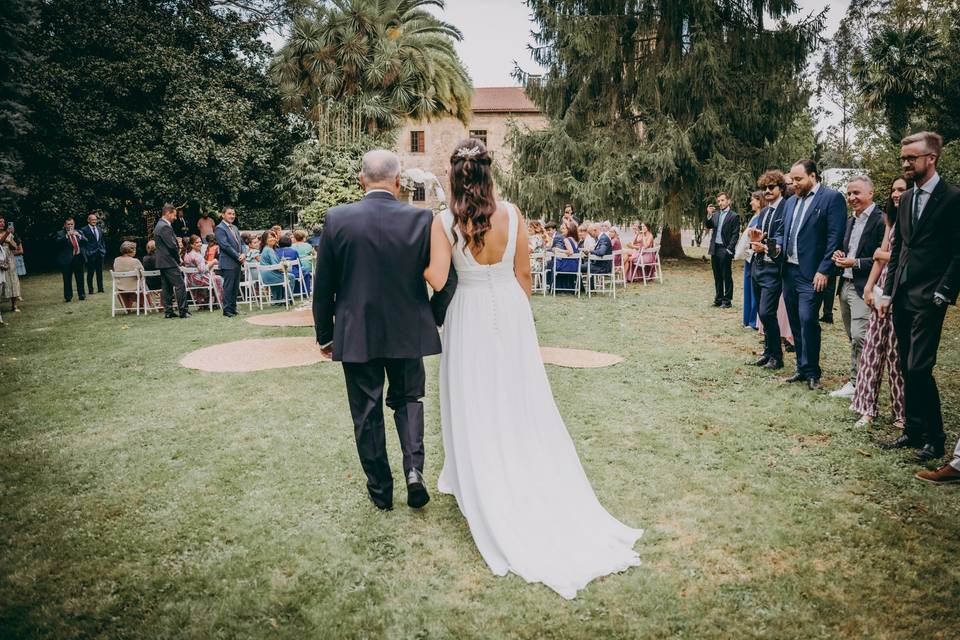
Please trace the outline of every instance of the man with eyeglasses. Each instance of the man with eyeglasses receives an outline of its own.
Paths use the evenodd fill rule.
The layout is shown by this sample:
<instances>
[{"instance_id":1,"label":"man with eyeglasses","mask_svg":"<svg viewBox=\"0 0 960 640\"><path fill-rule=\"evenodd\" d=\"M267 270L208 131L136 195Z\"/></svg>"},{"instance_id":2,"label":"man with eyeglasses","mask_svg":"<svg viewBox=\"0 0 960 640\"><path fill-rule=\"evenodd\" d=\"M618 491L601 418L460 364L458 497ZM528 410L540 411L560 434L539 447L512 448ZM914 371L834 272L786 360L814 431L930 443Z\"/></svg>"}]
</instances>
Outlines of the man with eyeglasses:
<instances>
[{"instance_id":1,"label":"man with eyeglasses","mask_svg":"<svg viewBox=\"0 0 960 640\"><path fill-rule=\"evenodd\" d=\"M784 255L783 288L784 302L794 339L797 362L795 374L783 381L790 383L805 382L810 390L822 389L820 364L821 332L818 313L829 278L835 271L833 255L842 245L847 216L846 202L840 193L819 183L819 170L815 162L808 159L794 163L790 172L796 192L787 202L784 223L775 243Z\"/></svg>"},{"instance_id":2,"label":"man with eyeglasses","mask_svg":"<svg viewBox=\"0 0 960 640\"><path fill-rule=\"evenodd\" d=\"M922 463L942 458L945 440L939 393L933 373L947 306L956 302L960 276L960 189L944 182L936 171L943 143L941 136L932 132L920 132L902 139L900 160L905 179L914 181L915 186L901 196L891 247L891 254L883 298L877 303L880 314L892 311L905 387L905 425L903 435L882 447L889 449L919 448L915 461ZM946 465L934 473L950 474L951 467Z\"/></svg>"},{"instance_id":3,"label":"man with eyeglasses","mask_svg":"<svg viewBox=\"0 0 960 640\"><path fill-rule=\"evenodd\" d=\"M761 211L756 227L748 230L754 255L751 265L751 279L755 299L759 300L758 313L764 332L764 351L762 357L752 364L776 371L784 366L780 329L777 314L782 291L782 255L777 255L776 249L771 242L781 232L784 219L786 199L784 198L785 180L783 173L777 170L769 170L758 178L757 184L763 191L763 196L766 206Z\"/></svg>"}]
</instances>

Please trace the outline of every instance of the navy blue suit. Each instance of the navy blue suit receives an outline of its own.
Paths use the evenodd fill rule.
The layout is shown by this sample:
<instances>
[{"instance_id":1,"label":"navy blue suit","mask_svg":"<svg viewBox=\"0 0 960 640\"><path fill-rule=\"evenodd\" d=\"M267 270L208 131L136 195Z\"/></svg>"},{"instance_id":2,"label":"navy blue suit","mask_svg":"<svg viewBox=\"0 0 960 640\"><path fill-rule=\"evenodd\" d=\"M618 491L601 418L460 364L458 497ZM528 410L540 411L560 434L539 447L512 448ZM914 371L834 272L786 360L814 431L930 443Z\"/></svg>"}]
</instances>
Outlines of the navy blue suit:
<instances>
[{"instance_id":1,"label":"navy blue suit","mask_svg":"<svg viewBox=\"0 0 960 640\"><path fill-rule=\"evenodd\" d=\"M596 245L589 255L603 257L612 254L613 249L611 240L605 233L598 236ZM595 273L606 274L611 272L613 261L595 261L589 264L591 273ZM587 260L585 260L582 269L586 272L587 264Z\"/></svg>"},{"instance_id":2,"label":"navy blue suit","mask_svg":"<svg viewBox=\"0 0 960 640\"><path fill-rule=\"evenodd\" d=\"M783 359L780 330L777 315L782 289L782 272L783 254L773 257L763 253L755 253L751 263L751 280L754 298L758 301L758 314L764 330L764 357L782 363ZM787 200L782 198L776 209L765 207L761 212L756 226L764 231L764 235L775 239L782 231L786 209Z\"/></svg>"},{"instance_id":3,"label":"navy blue suit","mask_svg":"<svg viewBox=\"0 0 960 640\"><path fill-rule=\"evenodd\" d=\"M796 349L797 361L797 374L807 379L818 379L822 376L819 361L821 342L821 332L818 315L824 293L815 291L813 284L814 276L818 273L831 277L835 272L832 256L835 251L842 248L846 225L847 209L845 200L839 192L820 185L807 208L796 234L796 249L798 264L794 265L788 261L790 236L801 199L794 195L787 201L784 223L775 241L781 248L783 264L783 296Z\"/></svg>"},{"instance_id":4,"label":"navy blue suit","mask_svg":"<svg viewBox=\"0 0 960 640\"><path fill-rule=\"evenodd\" d=\"M216 226L215 235L219 248L219 265L223 279L223 294L222 309L224 314L237 314L236 304L239 291L241 267L240 257L242 252L240 236L239 232L235 226L223 220Z\"/></svg>"},{"instance_id":5,"label":"navy blue suit","mask_svg":"<svg viewBox=\"0 0 960 640\"><path fill-rule=\"evenodd\" d=\"M95 229L86 224L78 230L86 239L86 243L83 247L83 251L86 265L86 275L87 291L93 293L93 280L95 274L97 283L97 292L104 293L102 269L107 250L103 231L98 225Z\"/></svg>"}]
</instances>

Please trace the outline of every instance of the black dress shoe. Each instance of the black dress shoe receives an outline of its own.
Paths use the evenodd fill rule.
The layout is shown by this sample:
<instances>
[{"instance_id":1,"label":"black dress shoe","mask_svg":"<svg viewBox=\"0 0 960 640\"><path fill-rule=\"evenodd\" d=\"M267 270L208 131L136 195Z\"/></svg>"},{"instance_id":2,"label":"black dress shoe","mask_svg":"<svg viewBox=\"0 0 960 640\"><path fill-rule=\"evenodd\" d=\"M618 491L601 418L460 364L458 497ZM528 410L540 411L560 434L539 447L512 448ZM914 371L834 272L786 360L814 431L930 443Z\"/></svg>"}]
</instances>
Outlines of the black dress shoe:
<instances>
[{"instance_id":1,"label":"black dress shoe","mask_svg":"<svg viewBox=\"0 0 960 640\"><path fill-rule=\"evenodd\" d=\"M179 318L184 319L192 317L192 315L189 311L185 311L185 312L180 313Z\"/></svg>"},{"instance_id":2,"label":"black dress shoe","mask_svg":"<svg viewBox=\"0 0 960 640\"><path fill-rule=\"evenodd\" d=\"M795 373L795 374L787 378L783 378L783 382L789 383L802 382L806 380L806 376L799 373Z\"/></svg>"},{"instance_id":3,"label":"black dress shoe","mask_svg":"<svg viewBox=\"0 0 960 640\"><path fill-rule=\"evenodd\" d=\"M383 511L392 511L393 507L392 503L386 504L378 501L368 494L368 498L374 505L378 510Z\"/></svg>"},{"instance_id":4,"label":"black dress shoe","mask_svg":"<svg viewBox=\"0 0 960 640\"><path fill-rule=\"evenodd\" d=\"M721 301L717 300L715 300L712 305L714 307L721 307L722 303Z\"/></svg>"},{"instance_id":5,"label":"black dress shoe","mask_svg":"<svg viewBox=\"0 0 960 640\"><path fill-rule=\"evenodd\" d=\"M234 317L238 314L230 312L229 312L223 312L223 316L228 317Z\"/></svg>"},{"instance_id":6,"label":"black dress shoe","mask_svg":"<svg viewBox=\"0 0 960 640\"><path fill-rule=\"evenodd\" d=\"M164 317L166 318L164 319L177 319L178 317L176 314L172 313L166 313Z\"/></svg>"},{"instance_id":7,"label":"black dress shoe","mask_svg":"<svg viewBox=\"0 0 960 640\"><path fill-rule=\"evenodd\" d=\"M809 378L807 382L809 389L815 391L819 390L823 388L819 378Z\"/></svg>"},{"instance_id":8,"label":"black dress shoe","mask_svg":"<svg viewBox=\"0 0 960 640\"><path fill-rule=\"evenodd\" d=\"M823 315L819 320L820 322L829 324L833 324L834 320L832 315Z\"/></svg>"},{"instance_id":9,"label":"black dress shoe","mask_svg":"<svg viewBox=\"0 0 960 640\"><path fill-rule=\"evenodd\" d=\"M764 367L770 360L771 359L767 356L762 356L761 358L751 364L754 366L760 367Z\"/></svg>"},{"instance_id":10,"label":"black dress shoe","mask_svg":"<svg viewBox=\"0 0 960 640\"><path fill-rule=\"evenodd\" d=\"M723 302L721 306L726 309L731 308L732 306L731 302L725 302L727 301Z\"/></svg>"},{"instance_id":11,"label":"black dress shoe","mask_svg":"<svg viewBox=\"0 0 960 640\"><path fill-rule=\"evenodd\" d=\"M418 469L411 469L407 475L408 506L415 508L421 508L429 502L430 498L425 486L422 474Z\"/></svg>"},{"instance_id":12,"label":"black dress shoe","mask_svg":"<svg viewBox=\"0 0 960 640\"><path fill-rule=\"evenodd\" d=\"M783 368L783 362L774 358L770 358L767 363L762 368L773 370L778 370Z\"/></svg>"},{"instance_id":13,"label":"black dress shoe","mask_svg":"<svg viewBox=\"0 0 960 640\"><path fill-rule=\"evenodd\" d=\"M893 441L879 445L881 449L890 450L904 448L913 448L918 449L923 448L921 444L910 439L910 438L907 434L903 434Z\"/></svg>"},{"instance_id":14,"label":"black dress shoe","mask_svg":"<svg viewBox=\"0 0 960 640\"><path fill-rule=\"evenodd\" d=\"M942 458L946 454L943 445L937 447L927 444L917 453L915 459L917 463L924 463Z\"/></svg>"}]
</instances>

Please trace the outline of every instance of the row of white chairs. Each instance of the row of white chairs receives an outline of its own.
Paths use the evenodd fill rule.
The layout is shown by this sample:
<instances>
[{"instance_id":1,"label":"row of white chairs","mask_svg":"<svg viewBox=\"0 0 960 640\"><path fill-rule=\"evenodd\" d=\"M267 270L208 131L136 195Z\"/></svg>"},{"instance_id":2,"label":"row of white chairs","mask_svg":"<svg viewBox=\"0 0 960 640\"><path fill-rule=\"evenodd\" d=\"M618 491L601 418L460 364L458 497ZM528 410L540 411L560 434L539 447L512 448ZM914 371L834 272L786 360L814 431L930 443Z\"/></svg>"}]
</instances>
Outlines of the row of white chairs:
<instances>
[{"instance_id":1,"label":"row of white chairs","mask_svg":"<svg viewBox=\"0 0 960 640\"><path fill-rule=\"evenodd\" d=\"M640 254L653 255L654 259L644 265L642 255L628 266L629 252L625 250L616 250L605 256L601 256L577 254L568 256L565 252L555 249L551 252L536 252L531 254L532 292L545 294L549 292L555 296L557 291L575 292L579 298L582 289L586 288L588 298L595 294L610 293L615 299L617 286L626 287L628 281L636 281L638 274L645 286L649 280L663 282L663 275L658 246L642 250ZM550 256L555 260L560 259L576 261L576 270L553 271L552 282L548 282L549 260ZM574 281L572 287L558 287L558 274ZM597 266L608 262L610 266L600 267ZM582 268L586 261L586 270ZM628 278L628 267L631 271Z\"/></svg>"},{"instance_id":2,"label":"row of white chairs","mask_svg":"<svg viewBox=\"0 0 960 640\"><path fill-rule=\"evenodd\" d=\"M264 302L271 303L273 290L279 287L283 293L283 302L286 309L298 300L303 301L310 297L312 292L307 289L299 259L270 265L249 264L245 266L243 279L241 279L239 303L249 305L251 310L256 302L262 310ZM118 272L110 270L112 285L111 317L115 317L118 312L144 314L162 309L162 289L149 289L147 278L160 277L160 270L142 270ZM194 267L180 267L188 297L188 305L199 306L193 293L203 291L207 301L204 305L212 312L214 305L222 308L222 302L213 277L208 277L205 285L191 285L187 276L198 274L198 269ZM294 267L298 267L297 288L291 286L290 279L284 276L279 283L268 284L263 281L262 273L292 271ZM119 289L117 279L136 278L136 290ZM136 295L136 301L132 309L122 296Z\"/></svg>"}]
</instances>

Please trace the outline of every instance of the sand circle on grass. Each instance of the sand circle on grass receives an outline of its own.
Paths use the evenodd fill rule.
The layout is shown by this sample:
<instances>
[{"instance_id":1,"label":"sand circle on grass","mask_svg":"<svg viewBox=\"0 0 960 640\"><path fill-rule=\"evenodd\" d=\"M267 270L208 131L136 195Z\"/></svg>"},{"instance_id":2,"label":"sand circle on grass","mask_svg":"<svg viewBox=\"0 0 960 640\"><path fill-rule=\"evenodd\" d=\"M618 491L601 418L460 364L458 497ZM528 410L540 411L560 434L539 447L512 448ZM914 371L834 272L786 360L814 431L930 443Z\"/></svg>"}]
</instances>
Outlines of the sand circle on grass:
<instances>
[{"instance_id":1,"label":"sand circle on grass","mask_svg":"<svg viewBox=\"0 0 960 640\"><path fill-rule=\"evenodd\" d=\"M617 355L586 350L548 347L539 347L543 363L570 368L604 368L623 362L623 358Z\"/></svg>"},{"instance_id":2,"label":"sand circle on grass","mask_svg":"<svg viewBox=\"0 0 960 640\"><path fill-rule=\"evenodd\" d=\"M246 321L251 324L261 326L297 327L308 326L314 326L313 314L311 308L306 308L276 313L267 313L248 317Z\"/></svg>"},{"instance_id":3,"label":"sand circle on grass","mask_svg":"<svg viewBox=\"0 0 960 640\"><path fill-rule=\"evenodd\" d=\"M249 339L225 343L203 348L192 352L183 357L180 364L187 368L210 372L250 372L310 365L320 362L328 362L317 345L315 337L289 337L285 338Z\"/></svg>"}]
</instances>

